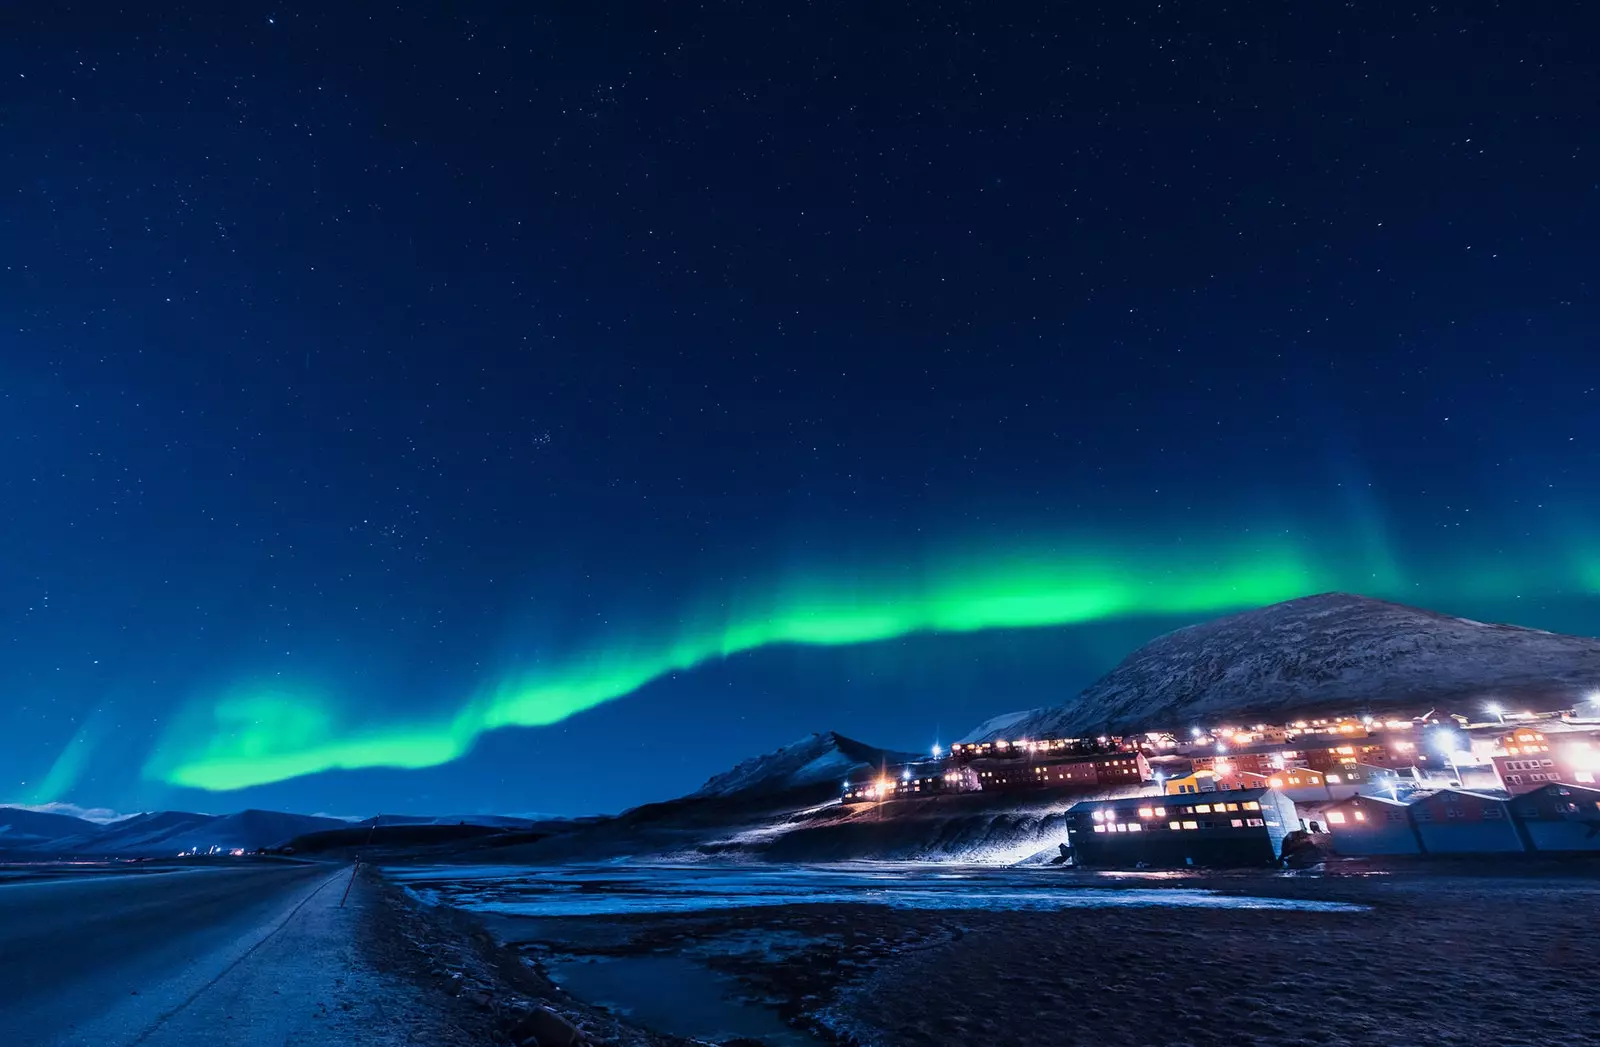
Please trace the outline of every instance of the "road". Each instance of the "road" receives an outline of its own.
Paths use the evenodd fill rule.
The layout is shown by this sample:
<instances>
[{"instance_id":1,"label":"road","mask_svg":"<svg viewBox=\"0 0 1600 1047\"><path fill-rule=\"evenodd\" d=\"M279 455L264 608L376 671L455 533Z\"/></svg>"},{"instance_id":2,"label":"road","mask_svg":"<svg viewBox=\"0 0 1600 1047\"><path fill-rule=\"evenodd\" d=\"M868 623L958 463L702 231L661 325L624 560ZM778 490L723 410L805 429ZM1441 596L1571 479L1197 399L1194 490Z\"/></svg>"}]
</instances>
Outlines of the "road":
<instances>
[{"instance_id":1,"label":"road","mask_svg":"<svg viewBox=\"0 0 1600 1047\"><path fill-rule=\"evenodd\" d=\"M0 1043L8 1047L162 1047L166 1044L212 1042L240 1045L332 1042L358 1019L374 1030L371 999L385 994L362 969L355 943L355 908L338 907L350 871L327 866L276 864L18 883L0 886ZM360 1042L381 1042L385 1037L351 1036Z\"/></svg>"}]
</instances>

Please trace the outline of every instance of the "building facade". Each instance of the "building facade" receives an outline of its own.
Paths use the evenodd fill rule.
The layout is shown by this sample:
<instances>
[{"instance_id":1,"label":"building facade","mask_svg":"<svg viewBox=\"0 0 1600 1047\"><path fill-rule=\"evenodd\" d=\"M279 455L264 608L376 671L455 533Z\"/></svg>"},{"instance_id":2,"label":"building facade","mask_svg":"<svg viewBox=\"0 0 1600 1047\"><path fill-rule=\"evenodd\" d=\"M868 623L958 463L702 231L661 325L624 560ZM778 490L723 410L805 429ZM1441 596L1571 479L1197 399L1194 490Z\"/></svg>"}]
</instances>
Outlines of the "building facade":
<instances>
[{"instance_id":1,"label":"building facade","mask_svg":"<svg viewBox=\"0 0 1600 1047\"><path fill-rule=\"evenodd\" d=\"M1330 834L1334 852L1346 856L1384 855L1420 855L1423 849L1407 804L1381 797L1355 796L1324 805L1317 820L1321 828Z\"/></svg>"},{"instance_id":2,"label":"building facade","mask_svg":"<svg viewBox=\"0 0 1600 1047\"><path fill-rule=\"evenodd\" d=\"M1074 864L1091 868L1116 868L1210 866L1231 867L1276 864L1285 834L1299 827L1293 803L1272 789L1208 795L1189 794L1109 800L1087 800L1074 805L1065 815Z\"/></svg>"},{"instance_id":3,"label":"building facade","mask_svg":"<svg viewBox=\"0 0 1600 1047\"><path fill-rule=\"evenodd\" d=\"M1443 789L1411 802L1410 809L1420 844L1425 854L1453 854L1515 853L1526 850L1522 837L1512 819L1507 800L1465 790Z\"/></svg>"},{"instance_id":4,"label":"building facade","mask_svg":"<svg viewBox=\"0 0 1600 1047\"><path fill-rule=\"evenodd\" d=\"M1600 789L1572 784L1548 783L1538 789L1525 792L1510 801L1511 814L1521 826L1531 849L1541 852L1600 852Z\"/></svg>"}]
</instances>

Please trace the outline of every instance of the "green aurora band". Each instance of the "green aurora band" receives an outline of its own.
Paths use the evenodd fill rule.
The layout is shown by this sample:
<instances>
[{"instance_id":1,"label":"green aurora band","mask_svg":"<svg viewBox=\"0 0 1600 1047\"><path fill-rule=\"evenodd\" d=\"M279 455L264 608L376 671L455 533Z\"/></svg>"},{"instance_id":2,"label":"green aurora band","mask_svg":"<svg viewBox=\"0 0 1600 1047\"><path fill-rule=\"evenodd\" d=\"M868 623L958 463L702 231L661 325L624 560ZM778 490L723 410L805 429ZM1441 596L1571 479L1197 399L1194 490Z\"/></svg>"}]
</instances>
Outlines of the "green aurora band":
<instances>
[{"instance_id":1,"label":"green aurora band","mask_svg":"<svg viewBox=\"0 0 1600 1047\"><path fill-rule=\"evenodd\" d=\"M1338 588L1398 596L1413 594L1379 540L1340 565L1320 557L1317 566L1291 541L1281 537L1228 551L1175 544L1155 548L1107 550L1072 557L1052 551L981 562L946 562L939 571L855 572L847 582L814 578L769 592L764 600L728 601L643 641L613 634L606 645L533 672L513 672L451 711L422 720L372 722L370 705L354 716L323 694L275 687L244 687L200 703L174 723L143 769L146 779L211 791L235 790L338 769L433 767L463 757L482 734L506 727L544 727L639 690L656 679L719 659L775 645L837 646L872 643L915 634L1064 626L1130 616L1194 616L1227 612ZM1454 576L1461 590L1505 592L1519 581L1484 563L1474 577ZM1588 592L1600 592L1600 561L1567 565Z\"/></svg>"},{"instance_id":2,"label":"green aurora band","mask_svg":"<svg viewBox=\"0 0 1600 1047\"><path fill-rule=\"evenodd\" d=\"M879 579L875 585L815 583L793 587L766 606L743 607L737 614L703 615L704 624L681 628L666 640L598 649L555 670L512 675L447 716L410 724L346 722L325 697L277 689L241 689L212 700L175 725L145 768L145 776L172 785L215 791L234 790L337 769L432 767L462 757L483 733L503 728L547 726L638 690L658 678L726 657L778 644L829 646L863 644L915 634L1061 626L1130 615L1189 615L1251 607L1321 590L1329 580L1286 544L1199 566L1183 564L1176 549L1074 562L1047 555L1017 557L1005 562L948 570L926 579Z\"/></svg>"}]
</instances>

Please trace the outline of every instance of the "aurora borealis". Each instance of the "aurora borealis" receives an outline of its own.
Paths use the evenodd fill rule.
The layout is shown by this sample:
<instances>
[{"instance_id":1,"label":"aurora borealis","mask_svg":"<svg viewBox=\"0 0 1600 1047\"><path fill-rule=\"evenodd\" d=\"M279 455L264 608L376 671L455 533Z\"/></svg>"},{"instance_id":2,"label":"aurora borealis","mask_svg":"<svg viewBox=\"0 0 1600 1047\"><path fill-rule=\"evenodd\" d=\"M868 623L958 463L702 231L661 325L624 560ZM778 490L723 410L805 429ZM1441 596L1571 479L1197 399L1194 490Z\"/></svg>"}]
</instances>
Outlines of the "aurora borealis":
<instances>
[{"instance_id":1,"label":"aurora borealis","mask_svg":"<svg viewBox=\"0 0 1600 1047\"><path fill-rule=\"evenodd\" d=\"M1164 5L1059 8L1022 27L984 10L618 13L609 19L526 9L477 15L402 3L380 27L354 11L205 12L173 20L107 8L89 19L42 9L6 44L9 210L0 220L0 538L0 801L136 808L594 812L679 794L740 759L823 729L906 750L953 738L994 713L1067 699L1141 642L1170 628L1244 607L1336 588L1551 630L1600 633L1600 376L1591 113L1600 78L1528 12L1224 11Z\"/></svg>"}]
</instances>

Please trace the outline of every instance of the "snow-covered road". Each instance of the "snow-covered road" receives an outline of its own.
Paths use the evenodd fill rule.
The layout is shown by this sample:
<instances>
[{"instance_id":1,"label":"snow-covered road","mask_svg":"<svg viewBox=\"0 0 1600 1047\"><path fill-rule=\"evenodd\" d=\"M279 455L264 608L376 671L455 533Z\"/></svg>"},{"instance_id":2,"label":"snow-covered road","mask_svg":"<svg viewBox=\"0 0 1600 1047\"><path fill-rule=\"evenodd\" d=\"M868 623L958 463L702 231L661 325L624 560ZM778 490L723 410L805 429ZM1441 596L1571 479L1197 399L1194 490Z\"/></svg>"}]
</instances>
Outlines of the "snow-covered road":
<instances>
[{"instance_id":1,"label":"snow-covered road","mask_svg":"<svg viewBox=\"0 0 1600 1047\"><path fill-rule=\"evenodd\" d=\"M339 907L349 870L322 866L258 866L147 875L108 876L0 886L0 1043L10 1047L160 1047L220 1042L235 1047L282 1047L289 1044L396 1044L406 1042L401 1002L411 994L365 964L358 946L359 906Z\"/></svg>"}]
</instances>

